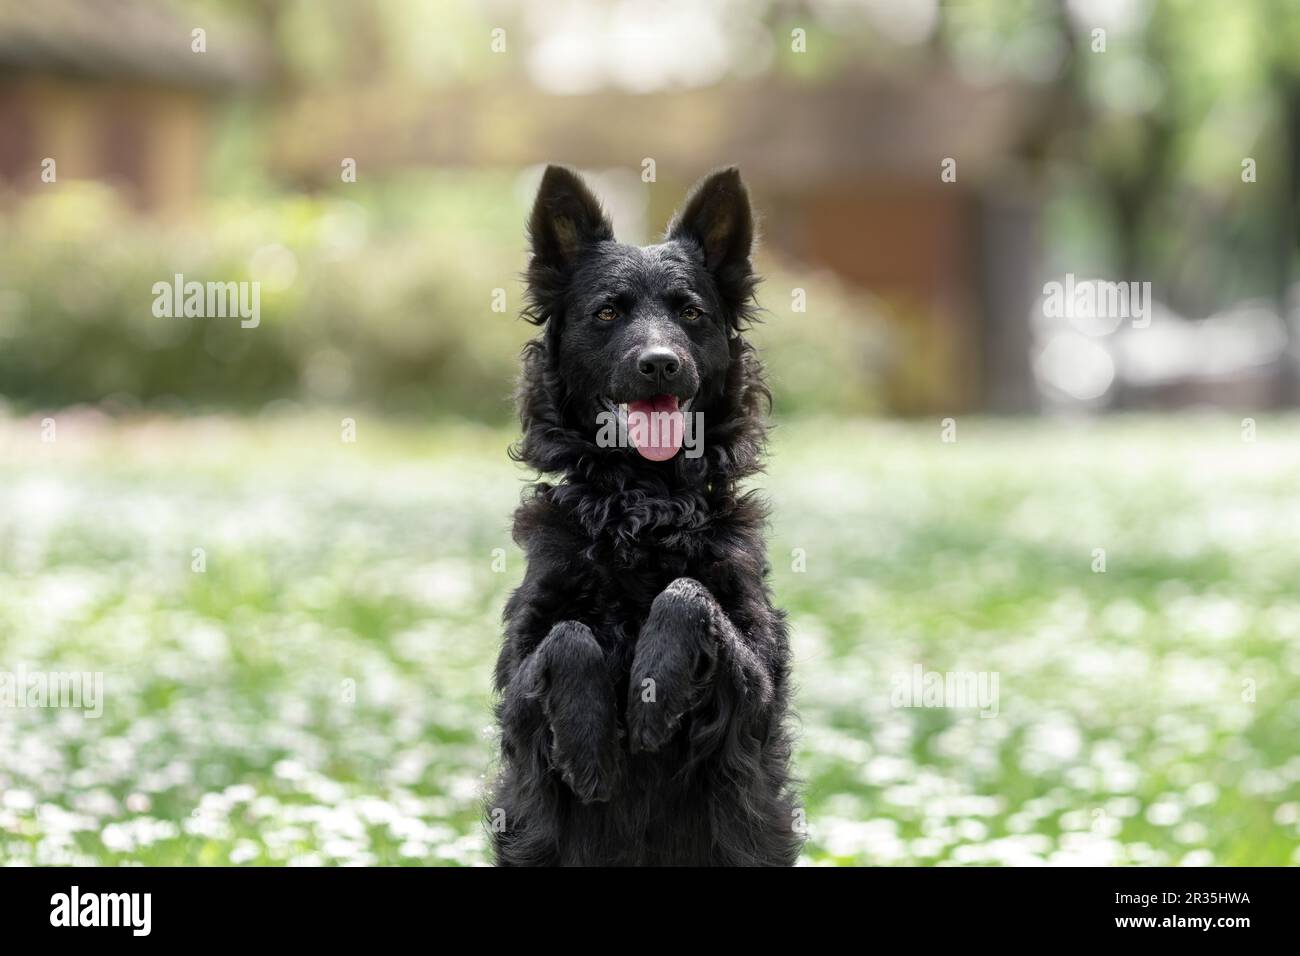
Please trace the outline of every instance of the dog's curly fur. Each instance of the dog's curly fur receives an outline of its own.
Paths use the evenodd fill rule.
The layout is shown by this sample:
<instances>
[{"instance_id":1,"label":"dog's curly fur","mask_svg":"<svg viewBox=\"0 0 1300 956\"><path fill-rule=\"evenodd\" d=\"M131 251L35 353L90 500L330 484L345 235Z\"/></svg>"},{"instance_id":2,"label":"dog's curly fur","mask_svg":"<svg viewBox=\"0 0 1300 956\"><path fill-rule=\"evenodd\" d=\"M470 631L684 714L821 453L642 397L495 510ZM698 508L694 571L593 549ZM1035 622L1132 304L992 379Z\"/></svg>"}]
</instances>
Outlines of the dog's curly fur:
<instances>
[{"instance_id":1,"label":"dog's curly fur","mask_svg":"<svg viewBox=\"0 0 1300 956\"><path fill-rule=\"evenodd\" d=\"M506 635L495 674L502 741L501 771L488 811L497 863L504 865L789 865L802 845L789 770L791 743L787 723L790 659L785 617L771 604L764 544L765 503L738 483L760 470L770 398L757 354L743 336L754 317L755 278L749 264L752 227L747 196L735 170L718 172L698 186L664 246L639 250L617 244L598 204L574 173L548 168L530 226L534 252L528 271L528 319L544 330L525 347L517 397L523 433L511 456L555 480L531 485L514 519L514 538L527 554L527 574L505 608ZM705 422L701 456L650 462L626 448L600 447L591 424L592 396L563 372L578 337L575 284L594 249L608 256L662 255L691 261L719 329L715 359L700 353L699 403Z\"/></svg>"}]
</instances>

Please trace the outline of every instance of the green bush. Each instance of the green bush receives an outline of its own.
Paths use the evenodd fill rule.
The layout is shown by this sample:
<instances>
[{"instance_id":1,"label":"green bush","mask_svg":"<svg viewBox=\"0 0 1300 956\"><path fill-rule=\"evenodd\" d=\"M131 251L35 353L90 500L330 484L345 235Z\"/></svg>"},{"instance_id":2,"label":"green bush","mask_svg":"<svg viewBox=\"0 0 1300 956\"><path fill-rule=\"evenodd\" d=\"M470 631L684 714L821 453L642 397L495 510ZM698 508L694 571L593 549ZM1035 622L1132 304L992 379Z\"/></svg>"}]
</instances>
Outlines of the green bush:
<instances>
[{"instance_id":1,"label":"green bush","mask_svg":"<svg viewBox=\"0 0 1300 956\"><path fill-rule=\"evenodd\" d=\"M167 226L131 214L109 189L86 183L63 184L17 205L0 230L0 394L23 407L105 402L110 407L257 410L273 402L375 407L390 412L501 421L508 418L518 350L533 329L516 318L522 303L524 201L501 177L444 174L341 195L216 200L189 224ZM868 311L827 277L802 275L771 266L761 295L775 303L757 337L767 348L780 410L861 411L875 406ZM155 282L171 282L178 272L189 282L260 282L260 325L244 329L237 318L159 318L153 312ZM810 308L805 314L790 311L790 289L806 288ZM497 289L504 290L504 312L492 310Z\"/></svg>"}]
</instances>

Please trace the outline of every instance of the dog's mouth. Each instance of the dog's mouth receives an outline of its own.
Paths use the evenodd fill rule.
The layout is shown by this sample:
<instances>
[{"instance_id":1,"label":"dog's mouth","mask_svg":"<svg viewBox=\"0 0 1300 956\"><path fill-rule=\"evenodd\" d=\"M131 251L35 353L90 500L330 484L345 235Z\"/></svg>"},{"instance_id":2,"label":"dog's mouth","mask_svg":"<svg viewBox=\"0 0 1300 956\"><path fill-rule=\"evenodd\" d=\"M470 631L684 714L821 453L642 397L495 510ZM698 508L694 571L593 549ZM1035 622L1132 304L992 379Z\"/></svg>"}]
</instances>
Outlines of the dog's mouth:
<instances>
[{"instance_id":1,"label":"dog's mouth","mask_svg":"<svg viewBox=\"0 0 1300 956\"><path fill-rule=\"evenodd\" d=\"M607 402L610 406L616 408L621 422L625 426L628 443L643 457L651 461L666 461L672 458L681 450L685 435L685 414L689 411L693 398L681 402L677 396L669 394L659 394L622 403Z\"/></svg>"}]
</instances>

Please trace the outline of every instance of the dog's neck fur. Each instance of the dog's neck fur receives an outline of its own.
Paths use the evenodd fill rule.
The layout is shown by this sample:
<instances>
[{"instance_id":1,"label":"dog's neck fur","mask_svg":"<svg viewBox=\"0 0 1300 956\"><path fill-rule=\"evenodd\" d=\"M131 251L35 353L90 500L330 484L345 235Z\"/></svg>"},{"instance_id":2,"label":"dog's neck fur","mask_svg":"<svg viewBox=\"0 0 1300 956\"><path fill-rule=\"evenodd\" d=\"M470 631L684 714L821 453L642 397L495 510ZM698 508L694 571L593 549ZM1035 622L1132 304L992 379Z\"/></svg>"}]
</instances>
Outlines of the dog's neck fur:
<instances>
[{"instance_id":1,"label":"dog's neck fur","mask_svg":"<svg viewBox=\"0 0 1300 956\"><path fill-rule=\"evenodd\" d=\"M738 490L739 482L761 470L767 429L764 417L771 400L756 352L739 334L731 340L732 359L725 382L710 405L701 408L704 425L702 455L692 459L680 453L668 462L650 462L623 448L600 448L589 424L577 421L544 337L530 342L525 348L517 400L523 433L510 455L545 475L558 475L558 482L537 481L530 488L531 496L561 508L576 521L593 541L608 535L625 544L652 542L660 547L685 547L691 537L718 519L739 510L752 510Z\"/></svg>"}]
</instances>

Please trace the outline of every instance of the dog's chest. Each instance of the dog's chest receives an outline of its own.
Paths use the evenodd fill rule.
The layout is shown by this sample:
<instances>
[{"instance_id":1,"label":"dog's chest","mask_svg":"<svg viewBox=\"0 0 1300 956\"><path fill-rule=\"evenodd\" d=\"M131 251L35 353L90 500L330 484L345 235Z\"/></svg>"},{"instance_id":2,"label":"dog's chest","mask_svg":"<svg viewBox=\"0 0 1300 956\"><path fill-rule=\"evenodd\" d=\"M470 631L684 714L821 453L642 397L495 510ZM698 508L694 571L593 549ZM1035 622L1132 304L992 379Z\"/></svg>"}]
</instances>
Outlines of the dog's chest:
<instances>
[{"instance_id":1,"label":"dog's chest","mask_svg":"<svg viewBox=\"0 0 1300 956\"><path fill-rule=\"evenodd\" d=\"M707 541L698 535L686 542L671 544L648 541L596 541L588 546L573 581L581 594L580 619L590 622L604 644L619 643L623 638L634 639L654 600L677 578L688 577L699 580L707 586L712 573L712 553Z\"/></svg>"},{"instance_id":2,"label":"dog's chest","mask_svg":"<svg viewBox=\"0 0 1300 956\"><path fill-rule=\"evenodd\" d=\"M631 494L624 501L617 498L560 503L551 501L532 532L553 543L552 554L564 554L563 572L550 580L548 594L556 602L549 617L587 622L606 648L634 640L655 598L676 578L691 577L712 590L715 574L738 535L729 515L711 507L701 497L656 499Z\"/></svg>"},{"instance_id":3,"label":"dog's chest","mask_svg":"<svg viewBox=\"0 0 1300 956\"><path fill-rule=\"evenodd\" d=\"M705 577L707 561L703 559L704 549L697 547L691 549L651 544L621 544L598 543L590 551L587 570L590 580L598 584L590 591L590 598L599 605L602 611L616 615L624 612L636 614L645 612L655 597L674 580L681 577Z\"/></svg>"}]
</instances>

